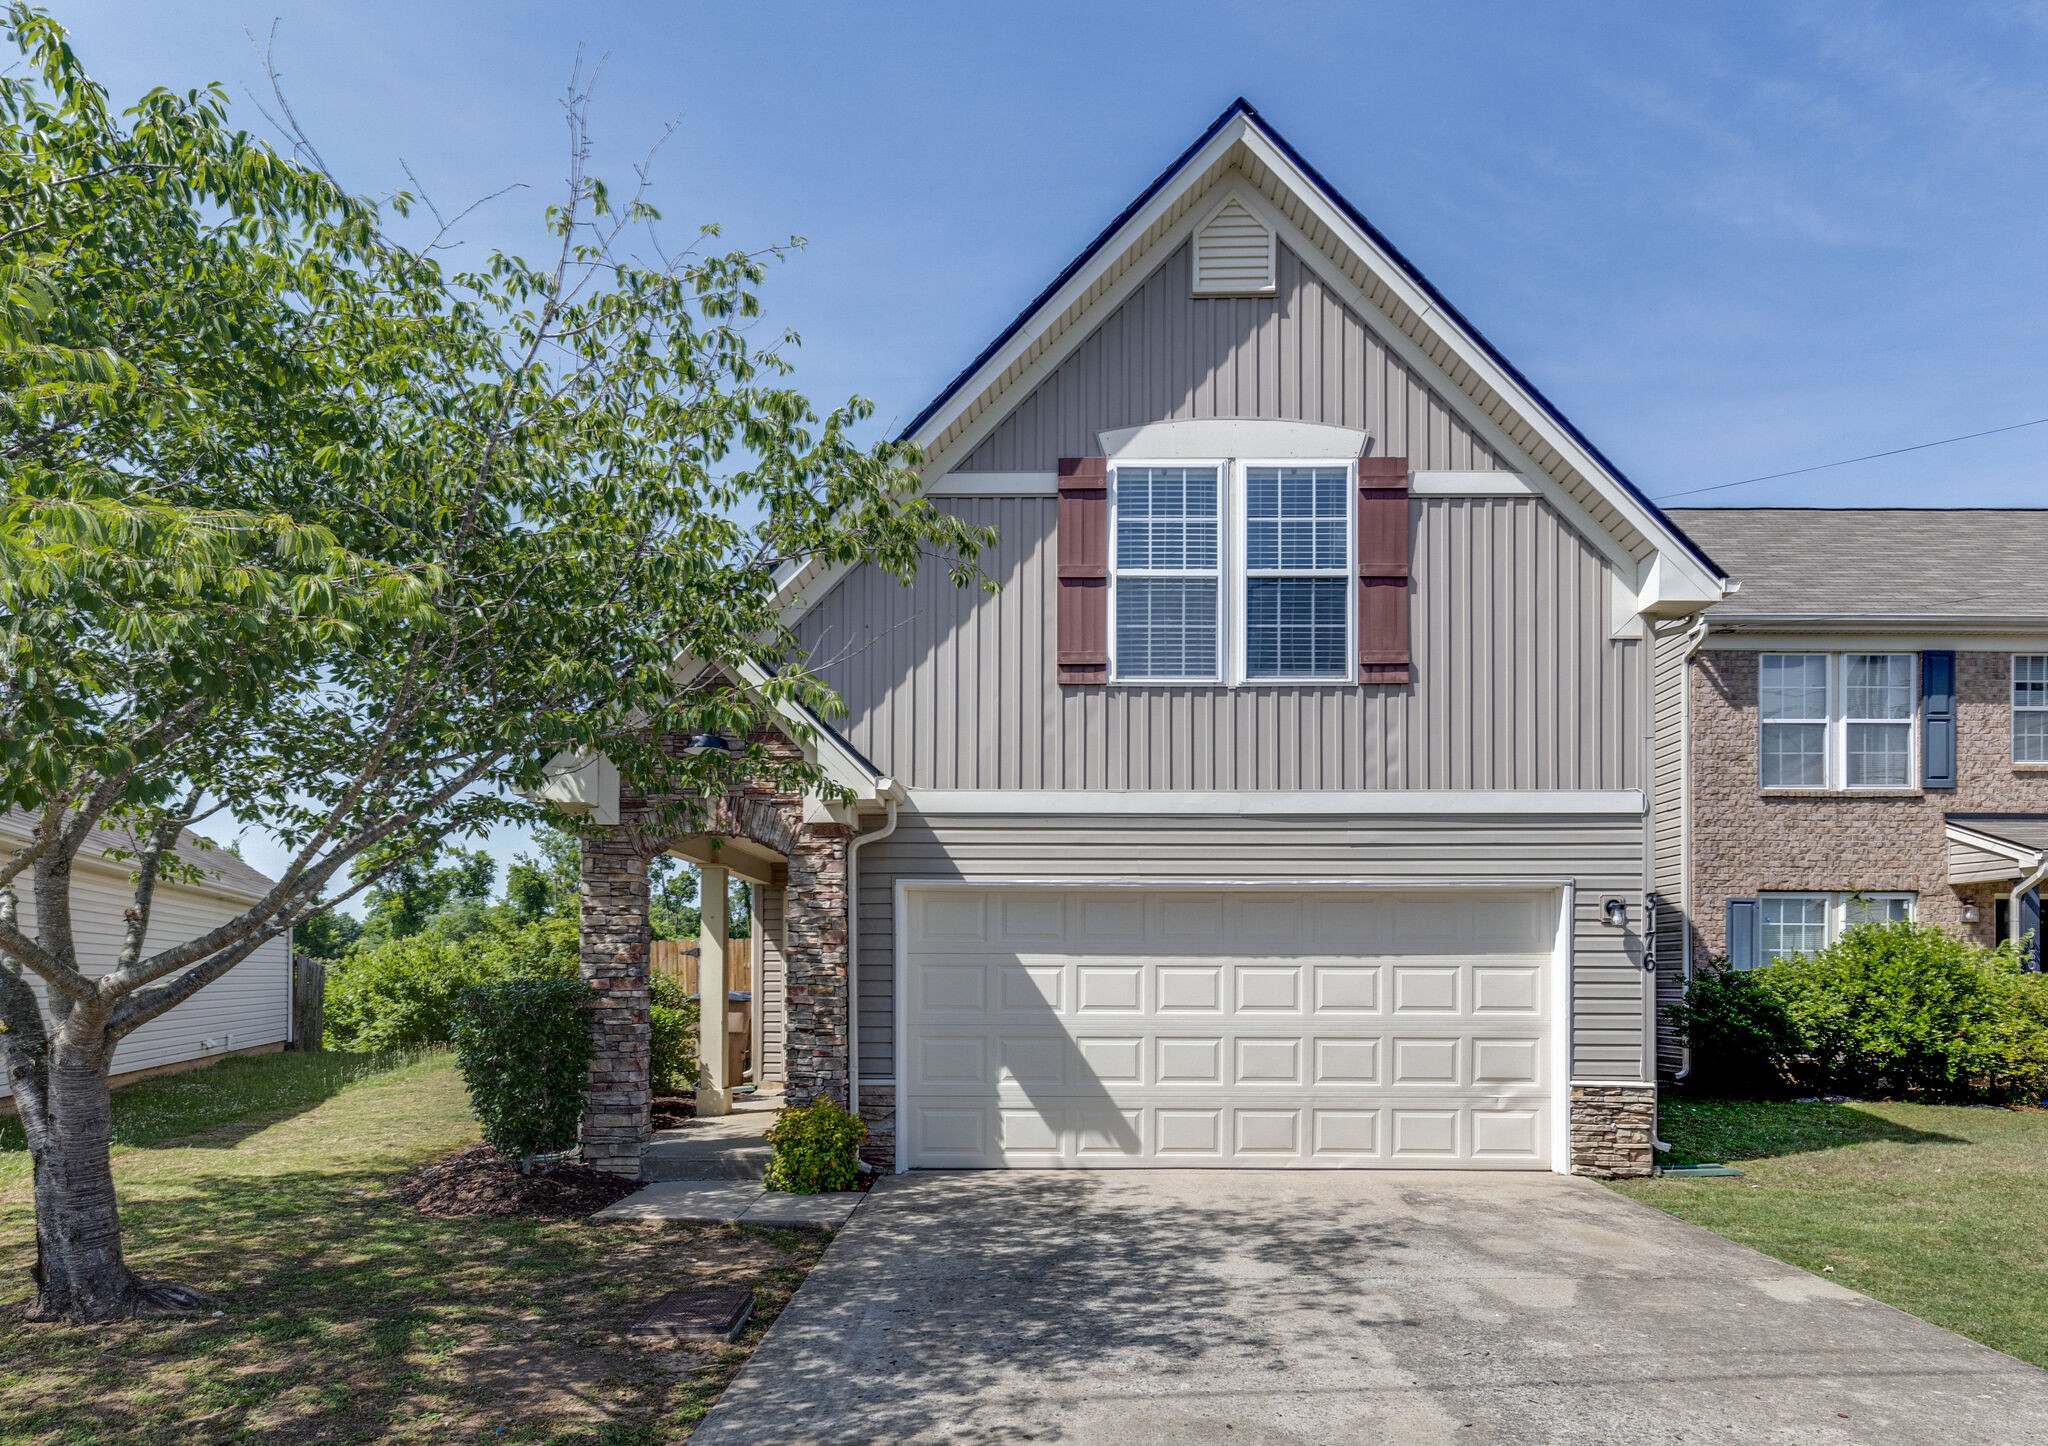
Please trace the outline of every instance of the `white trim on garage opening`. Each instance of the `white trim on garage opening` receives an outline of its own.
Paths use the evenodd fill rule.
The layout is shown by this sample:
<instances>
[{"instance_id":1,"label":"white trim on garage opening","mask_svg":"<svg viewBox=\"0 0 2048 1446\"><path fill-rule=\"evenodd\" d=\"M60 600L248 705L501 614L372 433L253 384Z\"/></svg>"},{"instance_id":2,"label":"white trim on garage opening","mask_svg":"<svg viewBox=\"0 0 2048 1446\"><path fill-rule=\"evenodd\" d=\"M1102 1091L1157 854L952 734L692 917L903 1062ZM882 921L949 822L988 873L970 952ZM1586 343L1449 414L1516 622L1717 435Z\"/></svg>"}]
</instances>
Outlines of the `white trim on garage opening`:
<instances>
[{"instance_id":1,"label":"white trim on garage opening","mask_svg":"<svg viewBox=\"0 0 2048 1446\"><path fill-rule=\"evenodd\" d=\"M893 1022L892 1079L859 1079L852 1092L857 1101L860 1086L891 1087L891 1112L895 1127L895 1173L908 1173L908 1153L904 1148L903 1082L907 1076L908 1015L906 899L911 892L1003 887L1037 889L1124 888L1148 891L1238 889L1304 891L1370 890L1396 892L1449 888L1482 888L1490 892L1553 890L1559 904L1550 983L1553 1118L1551 1123L1552 1173L1571 1174L1569 1143L1571 1095L1573 1083L1573 977L1575 954L1575 881L1558 877L1361 879L1357 878L1155 878L998 875L968 878L928 876L896 879L892 891ZM1632 1081L1586 1081L1606 1085Z\"/></svg>"}]
</instances>

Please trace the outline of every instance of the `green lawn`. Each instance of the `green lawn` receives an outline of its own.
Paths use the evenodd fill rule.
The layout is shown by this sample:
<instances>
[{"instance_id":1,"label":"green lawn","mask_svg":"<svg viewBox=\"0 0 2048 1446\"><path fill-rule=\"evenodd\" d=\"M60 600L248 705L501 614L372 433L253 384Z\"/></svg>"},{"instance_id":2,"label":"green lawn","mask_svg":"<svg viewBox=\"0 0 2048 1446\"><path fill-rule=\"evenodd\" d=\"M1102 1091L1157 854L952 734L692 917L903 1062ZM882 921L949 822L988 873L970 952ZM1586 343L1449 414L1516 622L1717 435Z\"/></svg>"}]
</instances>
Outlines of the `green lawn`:
<instances>
[{"instance_id":1,"label":"green lawn","mask_svg":"<svg viewBox=\"0 0 2048 1446\"><path fill-rule=\"evenodd\" d=\"M683 1440L823 1250L824 1236L715 1227L598 1227L579 1222L440 1220L423 1217L393 1197L391 1186L416 1163L477 1140L458 1075L445 1055L394 1063L278 1054L228 1062L210 1071L143 1082L116 1093L117 1171L131 1260L146 1273L193 1283L224 1298L221 1317L189 1322L147 1322L84 1330L32 1325L20 1318L34 1245L26 1168L17 1132L0 1139L0 1443L363 1440L634 1443ZM628 1343L622 1331L660 1293L686 1285L747 1285L757 1291L756 1319L736 1346L648 1348Z\"/></svg>"},{"instance_id":2,"label":"green lawn","mask_svg":"<svg viewBox=\"0 0 2048 1446\"><path fill-rule=\"evenodd\" d=\"M1624 1194L2038 1365L2048 1366L2048 1112L1896 1103L1810 1104L1692 1100L1674 1094L1665 1100L1660 1128L1679 1161L1718 1161L1740 1167L1741 1178L1662 1178L1614 1184Z\"/></svg>"}]
</instances>

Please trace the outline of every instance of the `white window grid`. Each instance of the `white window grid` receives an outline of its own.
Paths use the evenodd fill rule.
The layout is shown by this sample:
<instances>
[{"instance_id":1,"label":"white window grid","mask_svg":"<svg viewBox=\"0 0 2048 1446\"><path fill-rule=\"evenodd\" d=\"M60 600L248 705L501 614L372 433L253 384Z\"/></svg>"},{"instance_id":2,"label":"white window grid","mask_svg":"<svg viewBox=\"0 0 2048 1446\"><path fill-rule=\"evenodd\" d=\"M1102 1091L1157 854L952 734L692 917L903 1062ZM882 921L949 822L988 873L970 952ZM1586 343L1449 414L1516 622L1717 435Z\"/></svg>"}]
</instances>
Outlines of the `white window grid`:
<instances>
[{"instance_id":1,"label":"white window grid","mask_svg":"<svg viewBox=\"0 0 2048 1446\"><path fill-rule=\"evenodd\" d=\"M1762 789L1816 789L1848 791L1900 791L1917 789L1920 763L1920 685L1917 653L1786 653L1760 656L1758 724L1759 779ZM1818 778L1793 777L1773 764L1791 765L1802 758L1818 762Z\"/></svg>"},{"instance_id":2,"label":"white window grid","mask_svg":"<svg viewBox=\"0 0 2048 1446\"><path fill-rule=\"evenodd\" d=\"M1918 896L1909 892L1838 891L1834 892L1771 892L1758 895L1756 961L1763 966L1782 958L1806 957L1837 941L1851 925L1909 920L1915 917Z\"/></svg>"},{"instance_id":3,"label":"white window grid","mask_svg":"<svg viewBox=\"0 0 2048 1446\"><path fill-rule=\"evenodd\" d=\"M2017 763L2048 763L2048 654L2022 654L2013 656L2012 701L2012 760Z\"/></svg>"},{"instance_id":4,"label":"white window grid","mask_svg":"<svg viewBox=\"0 0 2048 1446\"><path fill-rule=\"evenodd\" d=\"M1111 680L1119 685L1154 686L1224 685L1233 687L1296 684L1334 686L1356 682L1356 579L1357 477L1354 459L1216 459L1117 459L1110 464L1109 589L1109 651ZM1342 672L1250 676L1248 667L1246 629L1248 605L1248 479L1254 468L1341 469L1343 475L1342 566L1299 571L1261 571L1260 575L1344 578ZM1120 476L1123 472L1160 468L1214 468L1220 480L1219 558L1228 558L1228 566L1213 570L1124 568L1119 565L1118 542L1122 518ZM1216 668L1212 672L1167 676L1131 676L1126 672L1119 644L1120 582L1147 579L1207 580L1216 578L1218 653Z\"/></svg>"}]
</instances>

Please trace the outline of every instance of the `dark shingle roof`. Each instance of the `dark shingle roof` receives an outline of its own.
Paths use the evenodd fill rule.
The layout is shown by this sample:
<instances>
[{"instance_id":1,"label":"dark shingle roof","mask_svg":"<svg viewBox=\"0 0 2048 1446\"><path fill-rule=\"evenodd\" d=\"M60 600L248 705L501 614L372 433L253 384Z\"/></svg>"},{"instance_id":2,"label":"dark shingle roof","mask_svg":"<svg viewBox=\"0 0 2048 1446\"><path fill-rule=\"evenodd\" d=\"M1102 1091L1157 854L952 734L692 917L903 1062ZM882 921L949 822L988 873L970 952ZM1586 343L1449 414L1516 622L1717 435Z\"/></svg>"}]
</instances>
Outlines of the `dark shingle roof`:
<instances>
[{"instance_id":1,"label":"dark shingle roof","mask_svg":"<svg viewBox=\"0 0 2048 1446\"><path fill-rule=\"evenodd\" d=\"M181 879L176 886L211 888L256 900L266 893L275 883L222 846L208 846L188 830L182 835L177 857L202 872L204 882L186 885ZM108 849L131 850L132 836L118 827L96 826L82 848L82 856L98 858ZM19 808L0 813L0 834L26 843L32 828L32 818Z\"/></svg>"},{"instance_id":2,"label":"dark shingle roof","mask_svg":"<svg viewBox=\"0 0 2048 1446\"><path fill-rule=\"evenodd\" d=\"M1950 813L1945 816L1947 821L1978 833L1995 837L2028 849L2048 850L2048 814L1996 814Z\"/></svg>"},{"instance_id":3,"label":"dark shingle roof","mask_svg":"<svg viewBox=\"0 0 2048 1446\"><path fill-rule=\"evenodd\" d=\"M2048 623L2048 509L1672 508L1667 514L1741 584L1739 592L1709 612L1716 623L1767 618L2038 619Z\"/></svg>"}]
</instances>

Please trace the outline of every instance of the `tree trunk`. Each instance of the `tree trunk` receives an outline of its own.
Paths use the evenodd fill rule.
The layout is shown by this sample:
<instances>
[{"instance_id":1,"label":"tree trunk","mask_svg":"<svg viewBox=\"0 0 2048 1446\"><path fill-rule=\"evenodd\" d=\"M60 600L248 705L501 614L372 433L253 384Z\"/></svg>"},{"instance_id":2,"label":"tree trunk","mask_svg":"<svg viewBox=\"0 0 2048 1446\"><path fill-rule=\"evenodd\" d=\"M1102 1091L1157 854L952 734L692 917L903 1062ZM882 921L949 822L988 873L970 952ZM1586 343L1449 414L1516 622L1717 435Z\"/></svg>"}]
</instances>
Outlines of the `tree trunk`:
<instances>
[{"instance_id":1,"label":"tree trunk","mask_svg":"<svg viewBox=\"0 0 2048 1446\"><path fill-rule=\"evenodd\" d=\"M32 1084L17 1097L33 1160L37 1237L36 1294L28 1313L31 1319L85 1323L109 1321L140 1313L193 1311L207 1304L206 1297L181 1286L143 1282L125 1264L110 1160L111 1106L106 1051L81 1048L59 1035L52 1048L46 1085Z\"/></svg>"},{"instance_id":2,"label":"tree trunk","mask_svg":"<svg viewBox=\"0 0 2048 1446\"><path fill-rule=\"evenodd\" d=\"M53 1046L43 1109L23 1114L34 1159L34 1186L38 1239L37 1295L29 1311L33 1318L81 1322L110 1320L129 1314L135 1306L138 1285L123 1258L110 1158L111 1106L109 1082L98 1061L60 1038Z\"/></svg>"}]
</instances>

